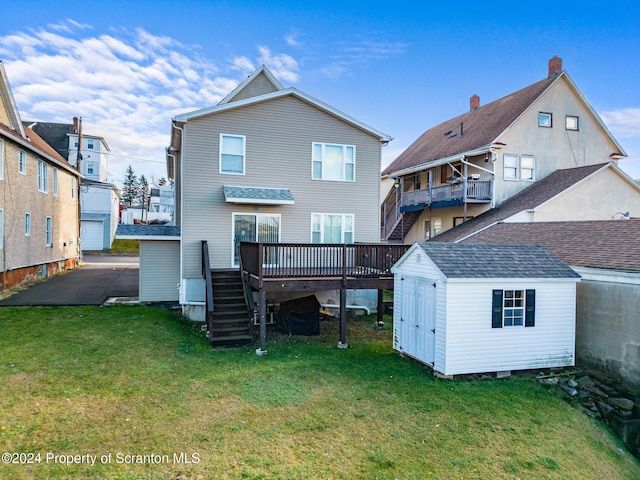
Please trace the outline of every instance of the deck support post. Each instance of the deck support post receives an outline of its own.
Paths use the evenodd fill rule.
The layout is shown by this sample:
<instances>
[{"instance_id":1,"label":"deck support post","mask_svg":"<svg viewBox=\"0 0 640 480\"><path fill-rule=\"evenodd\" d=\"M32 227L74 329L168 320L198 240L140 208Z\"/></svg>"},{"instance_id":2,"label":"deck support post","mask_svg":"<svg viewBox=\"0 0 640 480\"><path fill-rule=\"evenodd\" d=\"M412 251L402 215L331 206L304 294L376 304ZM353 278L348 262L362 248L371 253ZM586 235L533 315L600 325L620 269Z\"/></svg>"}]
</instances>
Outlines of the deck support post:
<instances>
[{"instance_id":1,"label":"deck support post","mask_svg":"<svg viewBox=\"0 0 640 480\"><path fill-rule=\"evenodd\" d=\"M340 337L339 341L337 345L338 348L347 348L348 346L346 339L346 289L343 285L340 290Z\"/></svg>"},{"instance_id":2,"label":"deck support post","mask_svg":"<svg viewBox=\"0 0 640 480\"><path fill-rule=\"evenodd\" d=\"M260 332L260 347L256 351L256 355L263 356L267 354L266 345L266 293L264 289L260 289L259 294L259 310Z\"/></svg>"},{"instance_id":3,"label":"deck support post","mask_svg":"<svg viewBox=\"0 0 640 480\"><path fill-rule=\"evenodd\" d=\"M377 323L376 325L378 329L382 329L384 325L383 316L384 311L383 313L384 308L383 303L383 290L378 288L377 293Z\"/></svg>"}]
</instances>

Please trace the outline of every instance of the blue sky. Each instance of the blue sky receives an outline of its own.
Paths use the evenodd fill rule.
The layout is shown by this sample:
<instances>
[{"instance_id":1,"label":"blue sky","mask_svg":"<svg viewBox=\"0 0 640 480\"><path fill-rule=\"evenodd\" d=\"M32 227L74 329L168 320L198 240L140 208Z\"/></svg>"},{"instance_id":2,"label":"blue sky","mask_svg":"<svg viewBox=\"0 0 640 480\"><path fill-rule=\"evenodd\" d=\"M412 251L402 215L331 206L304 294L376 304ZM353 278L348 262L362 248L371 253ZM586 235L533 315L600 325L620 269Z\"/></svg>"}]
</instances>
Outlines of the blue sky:
<instances>
[{"instance_id":1,"label":"blue sky","mask_svg":"<svg viewBox=\"0 0 640 480\"><path fill-rule=\"evenodd\" d=\"M576 6L575 2L555 2L549 10L534 2L455 2L241 1L54 1L9 2L1 7L0 51L22 119L71 123L73 116L83 117L83 132L104 137L111 148L110 179L119 185L129 164L137 174L158 178L165 175L164 149L169 143L170 120L174 115L214 105L263 62L268 65L284 85L295 87L394 137L394 141L383 149L383 164L388 164L428 128L468 110L470 95L478 94L483 105L546 77L548 60L555 54L563 58L564 67L629 155L619 165L634 178L640 178L640 7L629 1Z\"/></svg>"}]
</instances>

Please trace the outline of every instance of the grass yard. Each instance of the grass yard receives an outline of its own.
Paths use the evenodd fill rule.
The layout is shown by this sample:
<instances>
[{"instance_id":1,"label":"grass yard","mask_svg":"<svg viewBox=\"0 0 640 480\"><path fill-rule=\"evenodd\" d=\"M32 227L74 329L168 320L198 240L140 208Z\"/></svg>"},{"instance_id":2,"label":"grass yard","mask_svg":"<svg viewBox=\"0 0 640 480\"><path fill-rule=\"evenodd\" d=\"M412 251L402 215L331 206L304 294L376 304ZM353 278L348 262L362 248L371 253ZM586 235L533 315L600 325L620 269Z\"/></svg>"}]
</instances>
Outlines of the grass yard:
<instances>
[{"instance_id":1,"label":"grass yard","mask_svg":"<svg viewBox=\"0 0 640 480\"><path fill-rule=\"evenodd\" d=\"M338 325L335 321L322 322L319 338L293 338L269 333L266 357L257 357L253 347L212 351L199 329L169 311L136 306L99 307L1 308L0 318L0 452L14 453L0 463L0 479L141 479L244 478L253 479L639 479L640 465L606 430L557 395L524 375L500 380L440 380L418 364L400 356L391 349L390 321L382 332L375 330L373 320L348 322L348 350L337 349ZM59 463L70 458L53 455L78 455L70 466Z\"/></svg>"}]
</instances>

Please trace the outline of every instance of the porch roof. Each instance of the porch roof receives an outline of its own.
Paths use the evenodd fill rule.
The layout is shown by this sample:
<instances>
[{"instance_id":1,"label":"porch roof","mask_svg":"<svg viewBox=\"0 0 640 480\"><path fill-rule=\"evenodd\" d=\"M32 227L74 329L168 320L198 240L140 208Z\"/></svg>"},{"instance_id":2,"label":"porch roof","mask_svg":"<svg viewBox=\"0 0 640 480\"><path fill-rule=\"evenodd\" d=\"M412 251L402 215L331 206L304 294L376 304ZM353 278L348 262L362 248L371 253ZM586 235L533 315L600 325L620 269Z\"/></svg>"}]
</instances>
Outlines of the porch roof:
<instances>
[{"instance_id":1,"label":"porch roof","mask_svg":"<svg viewBox=\"0 0 640 480\"><path fill-rule=\"evenodd\" d=\"M294 198L290 190L285 188L268 188L239 186L223 186L223 190L226 202L230 203L245 204L280 205L287 205L294 204Z\"/></svg>"}]
</instances>

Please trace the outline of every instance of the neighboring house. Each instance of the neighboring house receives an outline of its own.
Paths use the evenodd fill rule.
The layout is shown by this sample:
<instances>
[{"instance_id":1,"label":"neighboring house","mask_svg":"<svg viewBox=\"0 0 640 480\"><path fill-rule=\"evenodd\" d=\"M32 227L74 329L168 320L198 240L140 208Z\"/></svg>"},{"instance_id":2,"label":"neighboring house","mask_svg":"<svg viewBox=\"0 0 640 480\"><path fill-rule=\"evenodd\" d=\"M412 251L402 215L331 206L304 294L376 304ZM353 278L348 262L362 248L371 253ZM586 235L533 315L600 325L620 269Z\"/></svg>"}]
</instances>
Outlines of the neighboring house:
<instances>
[{"instance_id":1,"label":"neighboring house","mask_svg":"<svg viewBox=\"0 0 640 480\"><path fill-rule=\"evenodd\" d=\"M446 376L488 372L497 372L503 376L514 370L572 366L575 362L576 285L580 276L542 247L531 245L475 245L426 242L414 244L392 268L395 275L394 294L393 347L400 352L432 367L434 371Z\"/></svg>"},{"instance_id":2,"label":"neighboring house","mask_svg":"<svg viewBox=\"0 0 640 480\"><path fill-rule=\"evenodd\" d=\"M169 178L174 180L176 224L181 227L180 248L180 300L185 314L194 319L204 319L205 282L203 278L201 241L207 240L212 269L239 269L239 245L241 241L310 244L350 244L358 242L379 242L379 175L381 163L381 146L392 140L389 136L294 88L285 88L264 64L241 83L217 105L177 116L172 120L171 140L167 160ZM317 292L320 303L340 303L335 291ZM295 291L271 293L267 301L277 302L296 296ZM143 281L155 281L141 270Z\"/></svg>"},{"instance_id":3,"label":"neighboring house","mask_svg":"<svg viewBox=\"0 0 640 480\"><path fill-rule=\"evenodd\" d=\"M612 162L604 164L558 170L505 201L500 205L434 237L433 241L446 242L458 241L498 222L528 222L610 220L617 218L637 216L640 212L640 186Z\"/></svg>"},{"instance_id":4,"label":"neighboring house","mask_svg":"<svg viewBox=\"0 0 640 480\"><path fill-rule=\"evenodd\" d=\"M67 124L43 122L22 122L36 132L73 166L78 167L83 175L80 191L81 207L81 250L109 250L114 240L119 217L119 194L116 186L108 182L108 153L110 149L103 137L86 134L82 132L82 119L74 117L73 124Z\"/></svg>"},{"instance_id":5,"label":"neighboring house","mask_svg":"<svg viewBox=\"0 0 640 480\"><path fill-rule=\"evenodd\" d=\"M627 155L562 66L561 58L553 57L549 62L548 77L523 89L483 106L476 94L470 98L470 111L430 129L422 135L382 172L383 184L388 195L382 205L382 241L411 243L426 240L502 204L508 199L558 170L616 162ZM593 195L605 193L602 188L595 187Z\"/></svg>"},{"instance_id":6,"label":"neighboring house","mask_svg":"<svg viewBox=\"0 0 640 480\"><path fill-rule=\"evenodd\" d=\"M147 205L124 205L122 209L121 218L121 223L130 225L137 224L161 224L174 225L174 197L173 186L162 186L160 187L151 187Z\"/></svg>"},{"instance_id":7,"label":"neighboring house","mask_svg":"<svg viewBox=\"0 0 640 480\"><path fill-rule=\"evenodd\" d=\"M640 387L640 220L621 220L523 223L498 223L474 233L464 235L464 244L475 243L511 244L516 243L535 243L546 248L581 275L582 279L577 288L576 356L578 364L598 368L618 376L627 383Z\"/></svg>"},{"instance_id":8,"label":"neighboring house","mask_svg":"<svg viewBox=\"0 0 640 480\"><path fill-rule=\"evenodd\" d=\"M0 291L41 277L45 277L76 266L79 258L78 184L80 177L79 173L35 132L22 124L2 62L0 62L0 252L2 256Z\"/></svg>"}]
</instances>

